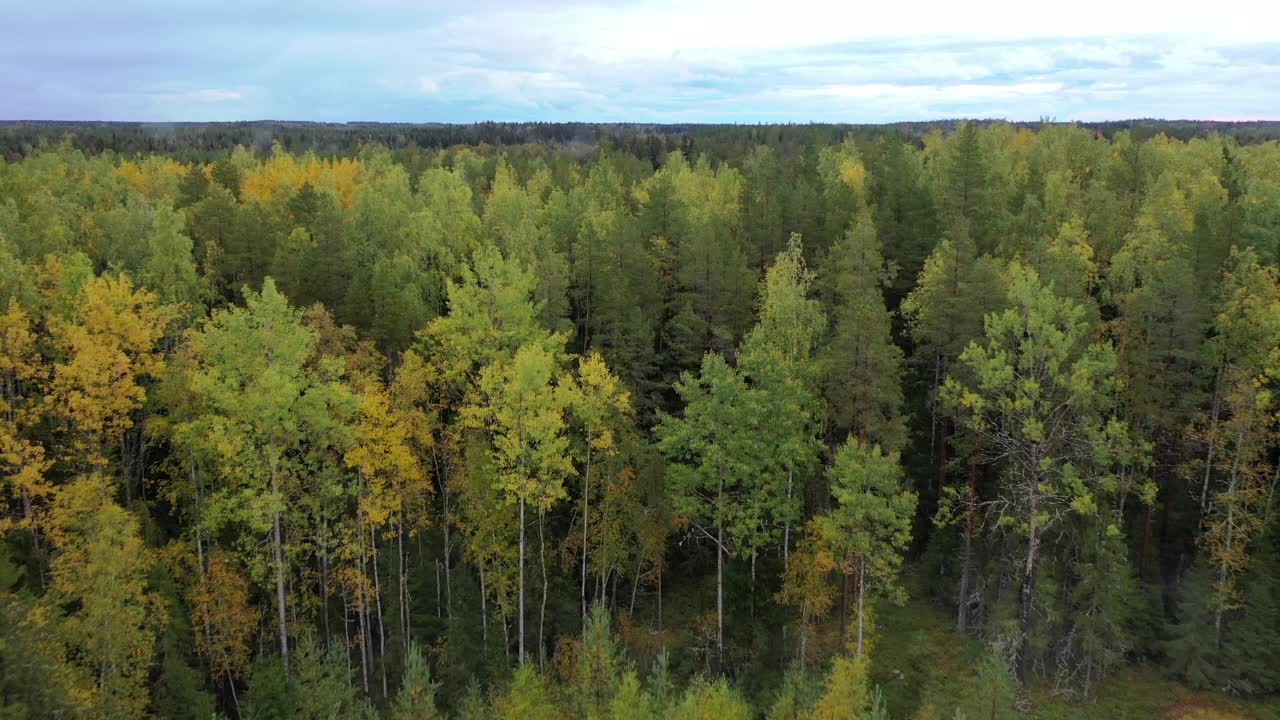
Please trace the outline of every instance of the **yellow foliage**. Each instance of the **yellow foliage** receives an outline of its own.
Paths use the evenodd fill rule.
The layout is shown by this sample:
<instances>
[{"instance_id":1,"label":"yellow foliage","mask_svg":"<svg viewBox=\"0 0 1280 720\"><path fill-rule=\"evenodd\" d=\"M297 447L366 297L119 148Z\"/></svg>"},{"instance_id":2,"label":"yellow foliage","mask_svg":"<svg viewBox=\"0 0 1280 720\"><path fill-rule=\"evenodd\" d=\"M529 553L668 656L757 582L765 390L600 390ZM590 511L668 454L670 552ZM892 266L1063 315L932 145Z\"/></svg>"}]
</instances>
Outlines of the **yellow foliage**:
<instances>
[{"instance_id":1,"label":"yellow foliage","mask_svg":"<svg viewBox=\"0 0 1280 720\"><path fill-rule=\"evenodd\" d=\"M860 192L864 190L865 185L866 171L864 166L859 160L847 159L841 164L840 171L840 178L843 183Z\"/></svg>"},{"instance_id":2,"label":"yellow foliage","mask_svg":"<svg viewBox=\"0 0 1280 720\"><path fill-rule=\"evenodd\" d=\"M833 663L832 669L825 683L825 692L815 708L813 715L814 720L843 720L860 717L870 703L866 660L837 655Z\"/></svg>"},{"instance_id":3,"label":"yellow foliage","mask_svg":"<svg viewBox=\"0 0 1280 720\"><path fill-rule=\"evenodd\" d=\"M71 454L95 466L106 466L110 443L119 443L123 433L133 425L131 414L145 401L145 391L139 383L139 378L157 375L165 361L156 346L174 315L171 307L157 305L155 295L147 290L134 288L130 280L123 274L116 277L104 276L91 280L80 290L71 319L53 318L49 321L54 343L65 359L55 366L52 387L53 411L63 419L75 437Z\"/></svg>"},{"instance_id":4,"label":"yellow foliage","mask_svg":"<svg viewBox=\"0 0 1280 720\"><path fill-rule=\"evenodd\" d=\"M140 162L125 160L113 169L113 174L123 179L129 187L137 190L149 199L174 196L179 183L189 170L189 166L168 158L156 155L150 155Z\"/></svg>"},{"instance_id":5,"label":"yellow foliage","mask_svg":"<svg viewBox=\"0 0 1280 720\"><path fill-rule=\"evenodd\" d=\"M795 607L800 613L802 623L807 625L825 616L834 604L835 590L828 578L837 565L830 551L814 542L794 553L791 557L784 575L783 588L777 595L778 601Z\"/></svg>"},{"instance_id":6,"label":"yellow foliage","mask_svg":"<svg viewBox=\"0 0 1280 720\"><path fill-rule=\"evenodd\" d=\"M377 378L365 377L360 394L361 414L355 429L355 444L346 452L345 459L348 466L359 470L366 487L358 504L364 519L375 527L386 530L393 525L408 531L424 527L429 516L425 511L413 514L413 523L407 517L412 507L426 501L435 491L428 477L428 455L434 442L435 412L429 405L426 390L432 371L415 352L406 353L389 388L384 388Z\"/></svg>"},{"instance_id":7,"label":"yellow foliage","mask_svg":"<svg viewBox=\"0 0 1280 720\"><path fill-rule=\"evenodd\" d=\"M307 183L318 188L327 188L334 191L344 209L351 206L356 185L363 171L361 160L345 158L321 160L312 154L307 154L300 160L290 153L283 151L277 143L270 159L244 173L241 180L241 199L246 202L255 201L265 205L270 203L284 185L296 191Z\"/></svg>"},{"instance_id":8,"label":"yellow foliage","mask_svg":"<svg viewBox=\"0 0 1280 720\"><path fill-rule=\"evenodd\" d=\"M12 527L36 528L36 506L50 494L52 487L43 477L52 462L45 458L44 446L25 434L41 420L44 404L37 398L25 398L21 391L43 383L47 375L38 355L31 321L16 301L11 299L8 309L0 315L0 454L0 472L5 477L7 494L22 501L23 517L14 523L7 518L0 518L0 531Z\"/></svg>"},{"instance_id":9,"label":"yellow foliage","mask_svg":"<svg viewBox=\"0 0 1280 720\"><path fill-rule=\"evenodd\" d=\"M58 551L50 566L51 581L46 601L60 607L73 608L62 620L61 635L70 647L72 660L97 680L92 692L90 718L142 717L148 704L148 678L155 654L156 622L164 622L165 608L162 598L147 591L148 576L154 557L140 536L138 519L112 501L110 485L102 476L95 474L73 482L59 491L51 513L50 534Z\"/></svg>"},{"instance_id":10,"label":"yellow foliage","mask_svg":"<svg viewBox=\"0 0 1280 720\"><path fill-rule=\"evenodd\" d=\"M208 659L212 676L220 678L239 678L248 669L252 655L252 636L260 621L259 614L251 600L249 581L236 567L229 557L221 553L215 553L210 556L207 569L192 590L192 625L195 636L195 651Z\"/></svg>"}]
</instances>

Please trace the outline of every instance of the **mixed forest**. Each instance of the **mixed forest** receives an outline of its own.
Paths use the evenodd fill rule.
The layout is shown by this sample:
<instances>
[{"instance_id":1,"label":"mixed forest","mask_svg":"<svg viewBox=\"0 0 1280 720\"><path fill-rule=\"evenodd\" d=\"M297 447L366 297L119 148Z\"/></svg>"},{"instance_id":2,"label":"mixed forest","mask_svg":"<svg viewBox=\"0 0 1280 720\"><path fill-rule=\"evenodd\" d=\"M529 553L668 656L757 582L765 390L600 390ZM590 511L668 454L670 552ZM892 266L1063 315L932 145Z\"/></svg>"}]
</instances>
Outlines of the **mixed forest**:
<instances>
[{"instance_id":1,"label":"mixed forest","mask_svg":"<svg viewBox=\"0 0 1280 720\"><path fill-rule=\"evenodd\" d=\"M580 135L533 127L494 145L442 125L439 144L336 141L317 151L193 132L176 147L7 136L0 166L0 718L238 718L771 719L1032 717L1052 706L1086 718L1114 684L1139 672L1163 687L1275 709L1280 666L1280 142L1233 135L960 122L902 132L795 126Z\"/></svg>"}]
</instances>

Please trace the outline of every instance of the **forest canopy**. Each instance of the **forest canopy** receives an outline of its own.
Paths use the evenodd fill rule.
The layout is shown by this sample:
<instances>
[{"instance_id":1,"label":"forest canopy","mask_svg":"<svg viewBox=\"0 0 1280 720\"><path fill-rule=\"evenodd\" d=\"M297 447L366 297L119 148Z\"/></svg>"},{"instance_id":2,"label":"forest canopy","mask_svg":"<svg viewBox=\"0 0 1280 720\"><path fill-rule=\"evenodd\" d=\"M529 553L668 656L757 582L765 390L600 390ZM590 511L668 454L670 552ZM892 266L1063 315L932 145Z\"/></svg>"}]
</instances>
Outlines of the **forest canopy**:
<instances>
[{"instance_id":1,"label":"forest canopy","mask_svg":"<svg viewBox=\"0 0 1280 720\"><path fill-rule=\"evenodd\" d=\"M27 718L992 718L1087 708L1119 718L1107 692L1139 677L1176 696L1264 713L1280 692L1280 148L1273 124L1029 124L952 122L890 126L327 125L248 123L159 129L135 124L5 124L0 138L0 717Z\"/></svg>"}]
</instances>

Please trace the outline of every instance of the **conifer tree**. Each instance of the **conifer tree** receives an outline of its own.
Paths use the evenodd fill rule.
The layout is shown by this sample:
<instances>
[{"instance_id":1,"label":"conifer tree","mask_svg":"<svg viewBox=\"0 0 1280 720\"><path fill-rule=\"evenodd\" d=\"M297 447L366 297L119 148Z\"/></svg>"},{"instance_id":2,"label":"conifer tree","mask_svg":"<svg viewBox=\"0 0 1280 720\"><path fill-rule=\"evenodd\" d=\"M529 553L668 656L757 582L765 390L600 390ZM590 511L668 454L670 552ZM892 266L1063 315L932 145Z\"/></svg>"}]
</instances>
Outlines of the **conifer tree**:
<instances>
[{"instance_id":1,"label":"conifer tree","mask_svg":"<svg viewBox=\"0 0 1280 720\"><path fill-rule=\"evenodd\" d=\"M1120 468L1145 463L1143 449L1116 414L1115 353L1109 344L1091 343L1084 308L1043 286L1035 271L1016 263L1009 270L1008 310L987 315L985 341L971 343L960 359L972 381L964 382L950 375L943 391L944 404L960 416L966 428L980 438L986 453L1002 458L998 497L991 502L1000 527L1010 531L1025 544L1020 560L1019 634L1015 644L1016 669L1024 682L1031 663L1029 644L1036 603L1035 585L1046 532L1074 516L1097 517L1109 497L1132 492L1145 502L1153 502L1154 487L1149 480L1130 485L1120 480Z\"/></svg>"},{"instance_id":2,"label":"conifer tree","mask_svg":"<svg viewBox=\"0 0 1280 720\"><path fill-rule=\"evenodd\" d=\"M905 422L902 413L902 352L893 341L890 314L884 304L882 288L892 275L881 255L874 224L869 213L863 208L855 217L849 230L832 250L825 273L833 324L826 362L828 369L826 395L831 417L831 438L840 438L851 434L869 443L878 444L890 451L900 450L906 438Z\"/></svg>"}]
</instances>

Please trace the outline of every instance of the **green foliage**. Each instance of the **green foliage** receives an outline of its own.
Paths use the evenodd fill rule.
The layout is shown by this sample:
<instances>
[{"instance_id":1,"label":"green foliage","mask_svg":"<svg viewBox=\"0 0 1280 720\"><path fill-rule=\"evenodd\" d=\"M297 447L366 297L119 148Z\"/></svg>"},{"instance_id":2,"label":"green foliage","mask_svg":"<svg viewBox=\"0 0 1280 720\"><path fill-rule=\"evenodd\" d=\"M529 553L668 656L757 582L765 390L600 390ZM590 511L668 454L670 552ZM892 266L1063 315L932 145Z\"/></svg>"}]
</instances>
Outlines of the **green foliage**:
<instances>
[{"instance_id":1,"label":"green foliage","mask_svg":"<svg viewBox=\"0 0 1280 720\"><path fill-rule=\"evenodd\" d=\"M868 445L855 437L850 437L837 452L834 464L827 471L835 507L814 519L818 542L832 554L838 568L845 577L856 575L858 584L858 630L856 646L859 655L863 653L865 604L864 595L880 595L900 603L905 593L897 583L897 575L911 535L910 530L916 502L916 494L903 488L901 467L896 453L885 454L878 445Z\"/></svg>"},{"instance_id":2,"label":"green foliage","mask_svg":"<svg viewBox=\"0 0 1280 720\"><path fill-rule=\"evenodd\" d=\"M858 718L867 717L872 707L872 694L867 675L867 663L865 659L837 655L833 661L832 667L824 683L824 690L815 707L812 716L813 720L836 720L844 718Z\"/></svg>"},{"instance_id":3,"label":"green foliage","mask_svg":"<svg viewBox=\"0 0 1280 720\"><path fill-rule=\"evenodd\" d=\"M512 678L510 686L504 694L494 699L491 717L501 720L558 720L564 717L554 702L551 690L544 679L531 663L517 669Z\"/></svg>"},{"instance_id":4,"label":"green foliage","mask_svg":"<svg viewBox=\"0 0 1280 720\"><path fill-rule=\"evenodd\" d=\"M667 717L679 720L747 720L752 717L751 709L737 691L723 678L713 681L700 678L694 681L679 703L674 706Z\"/></svg>"},{"instance_id":5,"label":"green foliage","mask_svg":"<svg viewBox=\"0 0 1280 720\"><path fill-rule=\"evenodd\" d=\"M296 715L299 702L295 686L291 684L278 657L262 654L256 659L248 684L248 689L242 702L243 717L255 720L292 720Z\"/></svg>"},{"instance_id":6,"label":"green foliage","mask_svg":"<svg viewBox=\"0 0 1280 720\"><path fill-rule=\"evenodd\" d=\"M770 720L803 720L810 717L814 707L818 701L821 688L808 674L796 667L791 667L783 676L781 685L770 705L766 717Z\"/></svg>"},{"instance_id":7,"label":"green foliage","mask_svg":"<svg viewBox=\"0 0 1280 720\"><path fill-rule=\"evenodd\" d=\"M1280 446L1280 176L1276 144L1252 144L1257 123L1187 140L1198 126L1136 122L1132 128L972 121L863 127L530 125L412 127L249 125L168 128L161 142L144 126L83 127L62 143L32 142L49 127L26 124L0 130L0 137L0 539L0 715L7 717L428 717L887 717L1013 717L1248 715L1247 705L1216 693L1260 696L1277 690L1276 456ZM803 671L833 663L825 685ZM632 668L657 657L647 684Z\"/></svg>"},{"instance_id":8,"label":"green foliage","mask_svg":"<svg viewBox=\"0 0 1280 720\"><path fill-rule=\"evenodd\" d=\"M601 603L592 605L582 640L576 655L576 661L570 685L574 716L588 718L604 717L611 711L616 717L618 702L616 698L626 692L635 695L641 692L634 672L628 672L627 676L634 684L633 688L625 690L620 686L624 665L622 654L612 631L610 617Z\"/></svg>"},{"instance_id":9,"label":"green foliage","mask_svg":"<svg viewBox=\"0 0 1280 720\"><path fill-rule=\"evenodd\" d=\"M85 680L79 671L65 660L65 643L60 640L55 616L51 617L32 598L9 592L6 587L0 594L0 700L0 717L28 720L45 720L77 714L86 711L86 700L76 692L77 685ZM5 555L0 555L0 564L7 574L16 570Z\"/></svg>"},{"instance_id":10,"label":"green foliage","mask_svg":"<svg viewBox=\"0 0 1280 720\"><path fill-rule=\"evenodd\" d=\"M417 644L411 644L406 654L401 685L394 702L390 716L394 720L436 720L443 717L437 707L436 695L440 684L432 679L430 667Z\"/></svg>"},{"instance_id":11,"label":"green foliage","mask_svg":"<svg viewBox=\"0 0 1280 720\"><path fill-rule=\"evenodd\" d=\"M615 694L610 703L608 715L598 715L594 717L607 717L611 720L656 720L659 716L655 710L653 700L648 692L642 687L638 678L634 671L629 670L623 674Z\"/></svg>"},{"instance_id":12,"label":"green foliage","mask_svg":"<svg viewBox=\"0 0 1280 720\"><path fill-rule=\"evenodd\" d=\"M154 710L158 717L194 720L207 720L215 714L214 696L206 690L204 674L193 666L192 640L194 635L190 620L190 612L181 600L175 580L164 566L158 566L151 572L151 582L163 598L169 619L157 642L159 653L159 676L152 689Z\"/></svg>"},{"instance_id":13,"label":"green foliage","mask_svg":"<svg viewBox=\"0 0 1280 720\"><path fill-rule=\"evenodd\" d=\"M171 303L182 303L193 307L201 302L203 294L192 256L193 242L185 233L184 216L177 211L161 205L154 213L151 230L146 239L149 254L145 264L141 269L140 278L146 285L157 289L161 300Z\"/></svg>"},{"instance_id":14,"label":"green foliage","mask_svg":"<svg viewBox=\"0 0 1280 720\"><path fill-rule=\"evenodd\" d=\"M301 636L296 649L296 659L291 665L294 669L291 678L296 706L292 717L302 720L327 720L331 718L359 718L366 712L367 702L359 696L359 691L349 674L346 658L332 645L326 649L310 634Z\"/></svg>"},{"instance_id":15,"label":"green foliage","mask_svg":"<svg viewBox=\"0 0 1280 720\"><path fill-rule=\"evenodd\" d=\"M53 612L62 611L57 634L67 645L69 658L83 673L88 686L81 688L101 718L123 719L143 714L150 701L146 682L155 659L157 632L152 620L164 617L163 601L147 585L152 556L142 543L137 520L111 500L108 482L96 475L83 478L62 488L50 518L59 552L51 563L49 593L43 598Z\"/></svg>"},{"instance_id":16,"label":"green foliage","mask_svg":"<svg viewBox=\"0 0 1280 720\"><path fill-rule=\"evenodd\" d=\"M1030 630L1035 583L1043 535L1060 523L1100 523L1099 532L1118 533L1106 510L1109 499L1133 494L1146 503L1153 502L1155 489L1150 480L1135 480L1126 468L1145 465L1147 448L1131 436L1125 424L1116 416L1116 354L1109 344L1091 342L1084 308L1043 285L1035 271L1015 263L1010 269L1009 309L987 316L985 344L971 343L960 358L975 381L971 387L950 376L942 392L945 404L960 415L966 427L980 438L984 453L1004 459L998 502L1002 510L997 526L1011 531L1025 543L1020 561L1022 577L1016 651L1022 673L1030 662Z\"/></svg>"},{"instance_id":17,"label":"green foliage","mask_svg":"<svg viewBox=\"0 0 1280 720\"><path fill-rule=\"evenodd\" d=\"M866 442L880 445L892 451L902 447L906 439L905 419L902 414L902 351L893 341L890 315L884 304L882 288L892 275L882 258L874 224L869 214L864 211L857 216L843 239L833 248L826 273L833 327L826 357L828 370L826 395L836 436L851 434Z\"/></svg>"}]
</instances>

